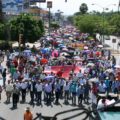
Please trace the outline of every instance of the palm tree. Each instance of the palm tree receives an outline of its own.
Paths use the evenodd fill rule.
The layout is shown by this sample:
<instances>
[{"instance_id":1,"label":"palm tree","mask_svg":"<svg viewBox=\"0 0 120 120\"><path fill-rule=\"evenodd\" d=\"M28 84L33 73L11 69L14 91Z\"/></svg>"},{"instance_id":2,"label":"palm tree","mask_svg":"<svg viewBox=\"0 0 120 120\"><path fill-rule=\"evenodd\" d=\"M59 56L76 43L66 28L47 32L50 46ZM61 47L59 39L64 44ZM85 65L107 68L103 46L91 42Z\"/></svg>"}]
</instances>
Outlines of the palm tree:
<instances>
[{"instance_id":1,"label":"palm tree","mask_svg":"<svg viewBox=\"0 0 120 120\"><path fill-rule=\"evenodd\" d=\"M82 14L86 14L88 10L88 7L86 3L82 3L79 9Z\"/></svg>"},{"instance_id":2,"label":"palm tree","mask_svg":"<svg viewBox=\"0 0 120 120\"><path fill-rule=\"evenodd\" d=\"M4 21L3 20L3 16L2 9L2 0L0 0L0 22Z\"/></svg>"}]
</instances>

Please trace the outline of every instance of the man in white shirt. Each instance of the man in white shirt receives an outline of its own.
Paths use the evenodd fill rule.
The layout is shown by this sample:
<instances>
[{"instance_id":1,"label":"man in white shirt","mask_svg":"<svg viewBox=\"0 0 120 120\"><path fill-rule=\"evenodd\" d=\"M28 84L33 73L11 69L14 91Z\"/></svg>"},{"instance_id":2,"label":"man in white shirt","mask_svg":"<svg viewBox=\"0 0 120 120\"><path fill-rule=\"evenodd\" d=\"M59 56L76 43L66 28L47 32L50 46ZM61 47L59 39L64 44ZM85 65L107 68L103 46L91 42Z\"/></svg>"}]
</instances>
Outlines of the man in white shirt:
<instances>
[{"instance_id":1,"label":"man in white shirt","mask_svg":"<svg viewBox=\"0 0 120 120\"><path fill-rule=\"evenodd\" d=\"M21 87L22 97L22 102L24 103L26 99L26 90L28 87L28 83L24 81L21 83Z\"/></svg>"},{"instance_id":2,"label":"man in white shirt","mask_svg":"<svg viewBox=\"0 0 120 120\"><path fill-rule=\"evenodd\" d=\"M36 85L35 86L37 93L37 99L38 97L37 102L39 104L41 104L42 99L42 95L43 85L41 81L38 81Z\"/></svg>"},{"instance_id":3,"label":"man in white shirt","mask_svg":"<svg viewBox=\"0 0 120 120\"><path fill-rule=\"evenodd\" d=\"M47 104L49 104L50 103L51 105L51 98L52 86L50 82L48 81L49 82L45 84L45 88L43 89L45 89L46 97Z\"/></svg>"},{"instance_id":4,"label":"man in white shirt","mask_svg":"<svg viewBox=\"0 0 120 120\"><path fill-rule=\"evenodd\" d=\"M55 104L59 104L59 100L61 91L61 85L58 79L57 78L55 85L55 95L56 97Z\"/></svg>"},{"instance_id":5,"label":"man in white shirt","mask_svg":"<svg viewBox=\"0 0 120 120\"><path fill-rule=\"evenodd\" d=\"M60 95L61 99L63 96L63 87L65 82L64 79L60 79L60 93L61 91Z\"/></svg>"},{"instance_id":6,"label":"man in white shirt","mask_svg":"<svg viewBox=\"0 0 120 120\"><path fill-rule=\"evenodd\" d=\"M106 86L104 82L102 80L101 83L100 83L98 88L99 92L104 94L106 91Z\"/></svg>"},{"instance_id":7,"label":"man in white shirt","mask_svg":"<svg viewBox=\"0 0 120 120\"><path fill-rule=\"evenodd\" d=\"M6 84L6 88L5 89L7 98L6 103L10 103L10 99L13 88L13 86L10 81L9 79L7 86Z\"/></svg>"},{"instance_id":8,"label":"man in white shirt","mask_svg":"<svg viewBox=\"0 0 120 120\"><path fill-rule=\"evenodd\" d=\"M68 103L69 94L69 90L70 86L67 80L66 83L64 85L64 91L65 99L65 103Z\"/></svg>"},{"instance_id":9,"label":"man in white shirt","mask_svg":"<svg viewBox=\"0 0 120 120\"><path fill-rule=\"evenodd\" d=\"M78 78L82 78L83 77L83 73L81 71L81 69L77 75Z\"/></svg>"}]
</instances>

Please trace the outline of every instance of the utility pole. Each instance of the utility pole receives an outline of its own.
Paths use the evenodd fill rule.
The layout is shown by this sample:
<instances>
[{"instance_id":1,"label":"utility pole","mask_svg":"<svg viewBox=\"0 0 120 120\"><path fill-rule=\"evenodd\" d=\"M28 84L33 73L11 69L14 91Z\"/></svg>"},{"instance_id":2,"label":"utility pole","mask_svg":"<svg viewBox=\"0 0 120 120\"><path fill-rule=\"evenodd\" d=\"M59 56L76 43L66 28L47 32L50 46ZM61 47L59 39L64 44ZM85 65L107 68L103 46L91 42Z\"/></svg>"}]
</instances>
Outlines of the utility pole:
<instances>
[{"instance_id":1,"label":"utility pole","mask_svg":"<svg viewBox=\"0 0 120 120\"><path fill-rule=\"evenodd\" d=\"M119 15L120 7L120 0L119 0L118 7L118 13Z\"/></svg>"},{"instance_id":2,"label":"utility pole","mask_svg":"<svg viewBox=\"0 0 120 120\"><path fill-rule=\"evenodd\" d=\"M50 10L52 7L52 1L47 1L47 8L49 8L49 29L48 27L49 37L50 35L50 18L51 20Z\"/></svg>"}]
</instances>

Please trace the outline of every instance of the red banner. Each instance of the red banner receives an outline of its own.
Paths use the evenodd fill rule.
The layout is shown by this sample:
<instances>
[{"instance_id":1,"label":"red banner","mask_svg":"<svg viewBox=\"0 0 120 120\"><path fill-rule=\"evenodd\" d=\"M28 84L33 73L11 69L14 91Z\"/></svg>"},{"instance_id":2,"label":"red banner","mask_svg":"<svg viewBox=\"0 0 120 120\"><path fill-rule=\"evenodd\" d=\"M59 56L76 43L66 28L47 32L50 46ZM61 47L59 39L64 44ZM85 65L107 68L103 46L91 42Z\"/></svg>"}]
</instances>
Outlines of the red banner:
<instances>
[{"instance_id":1,"label":"red banner","mask_svg":"<svg viewBox=\"0 0 120 120\"><path fill-rule=\"evenodd\" d=\"M68 65L64 66L50 66L46 67L44 73L51 73L52 72L56 74L58 72L62 70L64 71L62 75L63 78L69 78L70 71L73 69L74 69L74 73L78 73L80 70L81 69L80 66L77 66Z\"/></svg>"}]
</instances>

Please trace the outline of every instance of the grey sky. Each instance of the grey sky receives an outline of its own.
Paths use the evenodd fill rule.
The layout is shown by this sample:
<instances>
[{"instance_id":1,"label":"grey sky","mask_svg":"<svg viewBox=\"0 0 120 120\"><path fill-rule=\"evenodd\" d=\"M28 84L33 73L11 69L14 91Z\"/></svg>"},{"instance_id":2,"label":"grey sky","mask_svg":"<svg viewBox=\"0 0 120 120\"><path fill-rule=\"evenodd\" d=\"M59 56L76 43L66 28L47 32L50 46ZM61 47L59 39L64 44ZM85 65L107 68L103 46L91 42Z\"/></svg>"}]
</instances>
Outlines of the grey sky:
<instances>
[{"instance_id":1,"label":"grey sky","mask_svg":"<svg viewBox=\"0 0 120 120\"><path fill-rule=\"evenodd\" d=\"M109 9L109 11L113 10L116 11L118 10L118 6L119 0L66 0L68 1L66 4L65 0L45 0L48 1L53 1L53 8L50 10L53 12L55 12L59 9L64 12L65 15L70 15L78 11L79 11L79 7L81 4L82 3L87 3L89 10L89 11L96 10L100 11L104 10L101 8L104 7L110 8ZM41 7L45 9L46 9L46 5L47 7L46 3L41 3ZM91 5L92 3L96 3L97 5ZM116 4L116 6L114 5L111 4ZM97 6L98 4L100 6ZM102 6L102 7L98 7L101 6Z\"/></svg>"}]
</instances>

